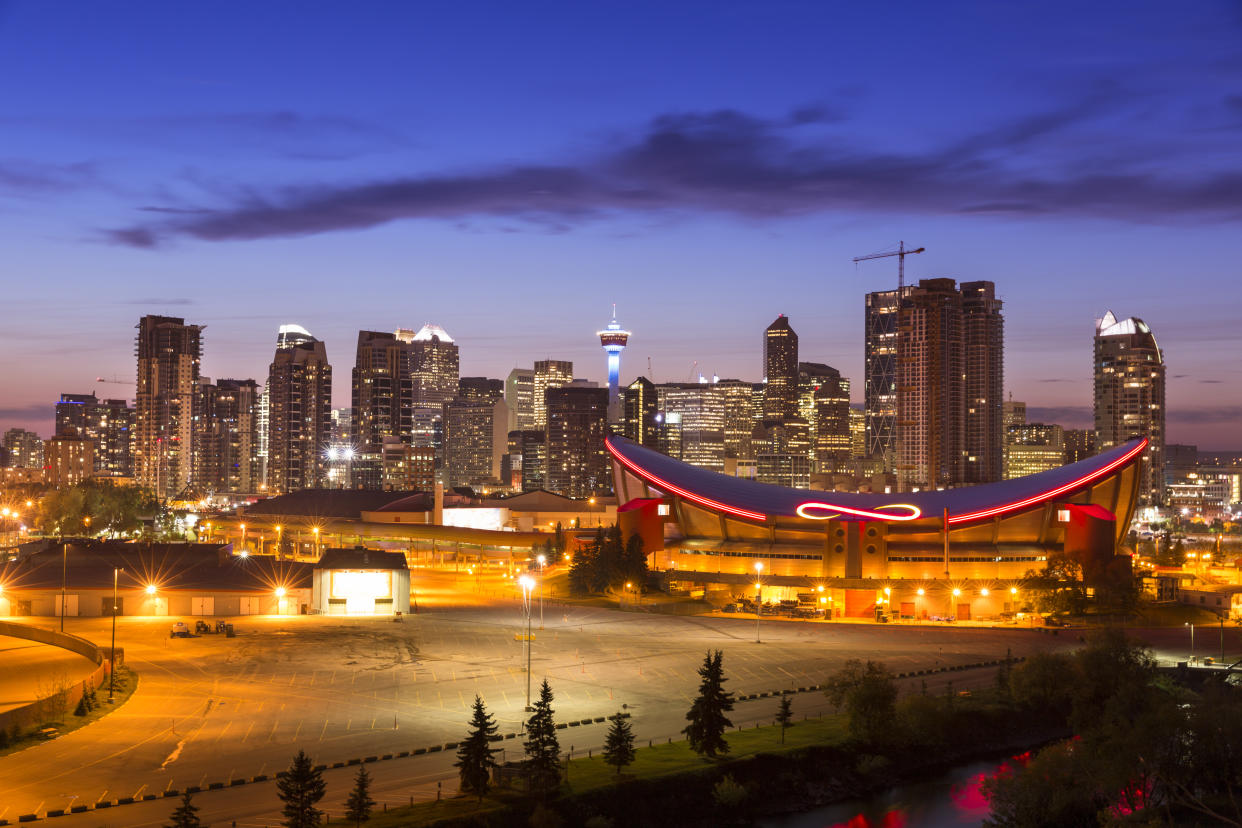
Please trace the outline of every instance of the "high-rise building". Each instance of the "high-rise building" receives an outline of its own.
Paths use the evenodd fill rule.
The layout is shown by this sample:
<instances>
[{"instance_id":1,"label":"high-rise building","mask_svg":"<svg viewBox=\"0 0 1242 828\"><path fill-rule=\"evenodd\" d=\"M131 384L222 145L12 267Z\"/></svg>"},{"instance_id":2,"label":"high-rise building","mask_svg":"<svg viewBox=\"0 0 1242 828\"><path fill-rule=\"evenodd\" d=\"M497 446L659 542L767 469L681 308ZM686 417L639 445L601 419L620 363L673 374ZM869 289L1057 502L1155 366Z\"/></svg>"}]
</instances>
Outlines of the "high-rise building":
<instances>
[{"instance_id":1,"label":"high-rise building","mask_svg":"<svg viewBox=\"0 0 1242 828\"><path fill-rule=\"evenodd\" d=\"M659 386L661 412L665 423L674 420L680 423L678 434L680 446L670 448L670 454L698 467L719 471L725 469L725 428L726 414L724 393L716 383L672 383Z\"/></svg>"},{"instance_id":2,"label":"high-rise building","mask_svg":"<svg viewBox=\"0 0 1242 828\"><path fill-rule=\"evenodd\" d=\"M616 309L614 304L612 320L603 331L596 332L607 355L607 364L609 399L609 422L619 422L622 418L619 380L621 354L627 344L630 332L622 329L616 320Z\"/></svg>"},{"instance_id":3,"label":"high-rise building","mask_svg":"<svg viewBox=\"0 0 1242 828\"><path fill-rule=\"evenodd\" d=\"M1025 402L1010 400L1003 401L1002 410L1002 426L1007 435L1010 429L1019 426L1025 425L1027 421L1027 407Z\"/></svg>"},{"instance_id":4,"label":"high-rise building","mask_svg":"<svg viewBox=\"0 0 1242 828\"><path fill-rule=\"evenodd\" d=\"M1005 435L1003 416L1003 330L1002 301L996 298L994 284L988 280L961 283L963 327L965 413L964 418L964 463L962 483L972 485L1000 481L1003 475Z\"/></svg>"},{"instance_id":5,"label":"high-rise building","mask_svg":"<svg viewBox=\"0 0 1242 828\"><path fill-rule=\"evenodd\" d=\"M1150 443L1140 465L1142 502L1154 505L1162 504L1164 485L1165 405L1165 365L1161 351L1149 326L1139 318L1120 320L1109 310L1096 324L1094 344L1094 411L1096 450L1105 451L1136 437L1146 437Z\"/></svg>"},{"instance_id":6,"label":"high-rise building","mask_svg":"<svg viewBox=\"0 0 1242 828\"><path fill-rule=\"evenodd\" d=\"M897 379L898 322L900 314L898 290L888 290L868 293L865 298L865 407L868 456L882 460L886 470L892 471L896 465L898 405ZM912 289L908 285L905 295Z\"/></svg>"},{"instance_id":7,"label":"high-rise building","mask_svg":"<svg viewBox=\"0 0 1242 828\"><path fill-rule=\"evenodd\" d=\"M549 390L569 385L573 380L573 361L551 360L535 361L532 385L532 406L534 429L545 429L547 424L546 394Z\"/></svg>"},{"instance_id":8,"label":"high-rise building","mask_svg":"<svg viewBox=\"0 0 1242 828\"><path fill-rule=\"evenodd\" d=\"M434 448L407 444L394 437L387 437L381 449L381 467L382 471L380 489L391 491L419 491L428 492L434 490L436 457Z\"/></svg>"},{"instance_id":9,"label":"high-rise building","mask_svg":"<svg viewBox=\"0 0 1242 828\"><path fill-rule=\"evenodd\" d=\"M133 410L124 399L110 399L100 400L93 394L62 394L55 407L56 436L82 437L94 443L93 458L95 475L109 477L129 477L131 473L131 453Z\"/></svg>"},{"instance_id":10,"label":"high-rise building","mask_svg":"<svg viewBox=\"0 0 1242 828\"><path fill-rule=\"evenodd\" d=\"M809 424L797 416L780 422L768 420L756 427L752 437L752 444L755 455L756 474L755 479L759 482L797 488L808 488L810 483L812 438Z\"/></svg>"},{"instance_id":11,"label":"high-rise building","mask_svg":"<svg viewBox=\"0 0 1242 828\"><path fill-rule=\"evenodd\" d=\"M483 377L462 377L459 381L458 398L474 402L495 402L504 399L505 387L505 382L501 380Z\"/></svg>"},{"instance_id":12,"label":"high-rise building","mask_svg":"<svg viewBox=\"0 0 1242 828\"><path fill-rule=\"evenodd\" d=\"M547 488L564 495L578 498L611 492L611 480L604 440L607 434L608 392L606 388L554 387L546 391L546 416Z\"/></svg>"},{"instance_id":13,"label":"high-rise building","mask_svg":"<svg viewBox=\"0 0 1242 828\"><path fill-rule=\"evenodd\" d=\"M1064 464L1075 463L1088 458L1096 454L1095 432L1091 429L1073 429L1064 431L1065 451Z\"/></svg>"},{"instance_id":14,"label":"high-rise building","mask_svg":"<svg viewBox=\"0 0 1242 828\"><path fill-rule=\"evenodd\" d=\"M782 314L765 329L763 343L763 370L766 385L763 406L763 416L765 420L782 420L798 416L798 337L791 327L788 318Z\"/></svg>"},{"instance_id":15,"label":"high-rise building","mask_svg":"<svg viewBox=\"0 0 1242 828\"><path fill-rule=\"evenodd\" d=\"M496 484L501 482L501 463L508 446L508 406L498 396L492 400L460 398L445 404L443 419L445 484L450 487L469 486L484 483Z\"/></svg>"},{"instance_id":16,"label":"high-rise building","mask_svg":"<svg viewBox=\"0 0 1242 828\"><path fill-rule=\"evenodd\" d=\"M546 452L546 432L539 430L517 430L509 432L508 439L511 468L520 473L520 487L523 492L538 490L546 487L547 457Z\"/></svg>"},{"instance_id":17,"label":"high-rise building","mask_svg":"<svg viewBox=\"0 0 1242 828\"><path fill-rule=\"evenodd\" d=\"M324 343L307 334L286 347L277 347L268 377L269 421L267 484L270 491L285 492L321 486L325 478L326 456L331 434L331 396L332 374Z\"/></svg>"},{"instance_id":18,"label":"high-rise building","mask_svg":"<svg viewBox=\"0 0 1242 828\"><path fill-rule=\"evenodd\" d=\"M659 437L659 402L657 388L648 378L640 376L627 386L623 394L623 432L625 436L640 444L653 448L657 448Z\"/></svg>"},{"instance_id":19,"label":"high-rise building","mask_svg":"<svg viewBox=\"0 0 1242 828\"><path fill-rule=\"evenodd\" d=\"M1058 468L1064 464L1065 445L1064 432L1060 425L1034 423L1015 426L1009 430L1005 454L1005 479L1012 479Z\"/></svg>"},{"instance_id":20,"label":"high-rise building","mask_svg":"<svg viewBox=\"0 0 1242 828\"><path fill-rule=\"evenodd\" d=\"M259 396L258 384L253 380L222 379L213 384L209 379L200 378L196 399L195 456L195 484L204 493L229 492L256 492L261 484L257 451L257 427Z\"/></svg>"},{"instance_id":21,"label":"high-rise building","mask_svg":"<svg viewBox=\"0 0 1242 828\"><path fill-rule=\"evenodd\" d=\"M505 400L510 409L511 422L510 426L511 430L531 430L536 428L536 422L534 406L534 370L515 368L509 374L505 384Z\"/></svg>"},{"instance_id":22,"label":"high-rise building","mask_svg":"<svg viewBox=\"0 0 1242 828\"><path fill-rule=\"evenodd\" d=\"M435 407L443 405L457 397L460 372L459 347L441 326L427 323L415 334L409 336L407 331L399 331L397 336L411 345L410 373L413 405L417 407Z\"/></svg>"},{"instance_id":23,"label":"high-rise building","mask_svg":"<svg viewBox=\"0 0 1242 828\"><path fill-rule=\"evenodd\" d=\"M385 437L393 437L408 443L411 430L411 416L413 393L411 375L413 333L408 331L387 332L359 331L356 349L356 359L352 374L351 406L353 413L351 424L351 441L356 451L377 461Z\"/></svg>"},{"instance_id":24,"label":"high-rise building","mask_svg":"<svg viewBox=\"0 0 1242 828\"><path fill-rule=\"evenodd\" d=\"M867 445L866 414L864 409L851 407L849 411L849 417L851 441L851 451L850 458L856 460L867 458Z\"/></svg>"},{"instance_id":25,"label":"high-rise building","mask_svg":"<svg viewBox=\"0 0 1242 828\"><path fill-rule=\"evenodd\" d=\"M724 430L725 458L730 459L753 459L751 439L757 421L754 390L755 384L734 379L725 379L715 383L722 395L724 408Z\"/></svg>"},{"instance_id":26,"label":"high-rise building","mask_svg":"<svg viewBox=\"0 0 1242 828\"><path fill-rule=\"evenodd\" d=\"M137 327L137 375L133 456L137 482L154 490L158 497L175 497L187 489L194 479L194 400L199 378L203 326L186 324L182 318L149 315L142 317Z\"/></svg>"},{"instance_id":27,"label":"high-rise building","mask_svg":"<svg viewBox=\"0 0 1242 828\"><path fill-rule=\"evenodd\" d=\"M56 487L72 486L94 476L94 442L88 438L76 436L59 435L45 441L43 455L47 482Z\"/></svg>"},{"instance_id":28,"label":"high-rise building","mask_svg":"<svg viewBox=\"0 0 1242 828\"><path fill-rule=\"evenodd\" d=\"M44 464L44 442L36 433L20 428L11 428L4 433L4 465L10 468L42 468Z\"/></svg>"},{"instance_id":29,"label":"high-rise building","mask_svg":"<svg viewBox=\"0 0 1242 828\"><path fill-rule=\"evenodd\" d=\"M838 370L822 363L799 362L799 416L810 424L812 439L811 457L815 471L835 468L835 464L849 459L851 452L851 439L849 409L850 385L848 378L843 378Z\"/></svg>"}]
</instances>

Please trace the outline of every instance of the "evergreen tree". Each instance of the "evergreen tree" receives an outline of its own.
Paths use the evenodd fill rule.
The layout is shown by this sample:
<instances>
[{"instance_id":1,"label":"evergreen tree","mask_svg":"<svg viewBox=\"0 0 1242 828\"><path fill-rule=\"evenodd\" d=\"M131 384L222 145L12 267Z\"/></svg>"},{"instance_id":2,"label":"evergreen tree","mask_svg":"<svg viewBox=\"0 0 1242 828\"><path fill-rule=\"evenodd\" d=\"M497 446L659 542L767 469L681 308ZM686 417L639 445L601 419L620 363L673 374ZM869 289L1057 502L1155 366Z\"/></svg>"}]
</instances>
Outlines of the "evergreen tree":
<instances>
[{"instance_id":1,"label":"evergreen tree","mask_svg":"<svg viewBox=\"0 0 1242 828\"><path fill-rule=\"evenodd\" d=\"M357 827L370 818L371 811L376 803L370 796L369 792L371 781L365 766L360 766L355 781L355 785L345 803L346 810L345 815L347 819L354 821Z\"/></svg>"},{"instance_id":2,"label":"evergreen tree","mask_svg":"<svg viewBox=\"0 0 1242 828\"><path fill-rule=\"evenodd\" d=\"M313 828L321 824L322 812L314 807L325 795L325 785L320 771L315 769L311 759L303 750L299 750L288 770L277 779L278 794L284 805L282 812L286 828Z\"/></svg>"},{"instance_id":3,"label":"evergreen tree","mask_svg":"<svg viewBox=\"0 0 1242 828\"><path fill-rule=\"evenodd\" d=\"M701 678L699 695L686 715L689 725L681 731L686 734L691 748L696 752L711 759L730 750L724 738L724 730L733 724L724 714L733 709L733 695L723 689L724 679L722 667L722 652L718 649L713 653L709 651L698 671Z\"/></svg>"},{"instance_id":4,"label":"evergreen tree","mask_svg":"<svg viewBox=\"0 0 1242 828\"><path fill-rule=\"evenodd\" d=\"M191 803L192 793L187 792L182 795L181 804L175 809L171 816L172 822L165 828L208 828L202 824L197 815L199 808Z\"/></svg>"},{"instance_id":5,"label":"evergreen tree","mask_svg":"<svg viewBox=\"0 0 1242 828\"><path fill-rule=\"evenodd\" d=\"M792 726L792 720L793 716L791 708L792 697L787 694L781 696L776 716L776 720L781 728L781 743L785 744L785 731Z\"/></svg>"},{"instance_id":6,"label":"evergreen tree","mask_svg":"<svg viewBox=\"0 0 1242 828\"><path fill-rule=\"evenodd\" d=\"M540 689L539 699L534 704L534 710L526 725L527 739L524 743L532 789L546 792L559 786L560 774L559 744L557 739L552 706L553 694L545 678Z\"/></svg>"},{"instance_id":7,"label":"evergreen tree","mask_svg":"<svg viewBox=\"0 0 1242 828\"><path fill-rule=\"evenodd\" d=\"M604 758L607 763L615 767L619 776L624 767L633 763L635 759L634 738L631 726L627 718L618 712L608 719L612 724L607 734L604 750Z\"/></svg>"},{"instance_id":8,"label":"evergreen tree","mask_svg":"<svg viewBox=\"0 0 1242 828\"><path fill-rule=\"evenodd\" d=\"M457 754L458 760L454 765L459 768L460 785L461 789L476 794L480 800L488 791L491 771L496 765L493 750L490 745L492 739L498 732L498 728L492 716L487 712L480 696L476 695L470 724L472 729L466 739L460 744Z\"/></svg>"}]
</instances>

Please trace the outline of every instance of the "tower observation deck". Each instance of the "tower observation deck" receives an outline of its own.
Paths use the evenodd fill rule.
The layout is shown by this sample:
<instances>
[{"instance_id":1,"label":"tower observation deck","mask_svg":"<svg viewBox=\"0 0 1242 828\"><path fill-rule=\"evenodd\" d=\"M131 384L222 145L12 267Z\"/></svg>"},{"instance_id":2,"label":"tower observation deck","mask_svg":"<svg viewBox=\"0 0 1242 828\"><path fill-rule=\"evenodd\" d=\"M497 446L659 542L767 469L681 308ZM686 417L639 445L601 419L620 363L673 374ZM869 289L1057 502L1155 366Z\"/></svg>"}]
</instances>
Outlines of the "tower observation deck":
<instances>
[{"instance_id":1,"label":"tower observation deck","mask_svg":"<svg viewBox=\"0 0 1242 828\"><path fill-rule=\"evenodd\" d=\"M622 329L616 320L616 307L614 303L612 320L605 329L597 333L607 356L609 403L609 419L612 423L619 419L620 410L619 399L619 384L620 356L627 344L630 332Z\"/></svg>"}]
</instances>

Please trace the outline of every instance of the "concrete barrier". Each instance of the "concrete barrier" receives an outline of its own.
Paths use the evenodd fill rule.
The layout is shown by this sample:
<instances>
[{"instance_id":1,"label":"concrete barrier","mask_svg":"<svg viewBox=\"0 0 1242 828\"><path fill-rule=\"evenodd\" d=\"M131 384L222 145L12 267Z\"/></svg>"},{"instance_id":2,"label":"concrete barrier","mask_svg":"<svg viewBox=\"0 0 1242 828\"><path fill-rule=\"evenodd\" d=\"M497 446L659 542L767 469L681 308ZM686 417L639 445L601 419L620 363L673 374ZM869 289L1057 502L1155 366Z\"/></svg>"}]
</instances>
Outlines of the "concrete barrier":
<instances>
[{"instance_id":1,"label":"concrete barrier","mask_svg":"<svg viewBox=\"0 0 1242 828\"><path fill-rule=\"evenodd\" d=\"M104 650L86 639L74 635L9 621L0 621L0 635L3 635L58 647L88 658L98 666L85 679L67 687L66 708L72 712L88 689L101 687L108 677L111 665L105 658ZM19 729L27 729L44 721L43 700L39 699L29 704L7 710L0 714L0 728L9 733L15 725Z\"/></svg>"}]
</instances>

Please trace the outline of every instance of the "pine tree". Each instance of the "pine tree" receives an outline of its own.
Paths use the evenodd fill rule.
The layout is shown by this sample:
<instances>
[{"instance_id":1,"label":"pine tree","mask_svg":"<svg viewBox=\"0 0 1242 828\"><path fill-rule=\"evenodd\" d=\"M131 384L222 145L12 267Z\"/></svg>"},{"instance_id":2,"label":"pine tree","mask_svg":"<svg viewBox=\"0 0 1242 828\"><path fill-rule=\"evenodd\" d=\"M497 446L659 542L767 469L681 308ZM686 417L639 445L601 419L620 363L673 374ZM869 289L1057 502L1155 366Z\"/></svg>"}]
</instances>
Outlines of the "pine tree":
<instances>
[{"instance_id":1,"label":"pine tree","mask_svg":"<svg viewBox=\"0 0 1242 828\"><path fill-rule=\"evenodd\" d=\"M545 792L553 789L559 785L560 777L559 743L557 739L552 706L553 694L545 678L540 689L539 699L534 704L534 711L526 725L527 739L524 743L532 789Z\"/></svg>"},{"instance_id":2,"label":"pine tree","mask_svg":"<svg viewBox=\"0 0 1242 828\"><path fill-rule=\"evenodd\" d=\"M192 793L186 792L182 797L180 804L171 815L172 823L165 828L207 828L200 821L197 815L199 808L191 803Z\"/></svg>"},{"instance_id":3,"label":"pine tree","mask_svg":"<svg viewBox=\"0 0 1242 828\"><path fill-rule=\"evenodd\" d=\"M604 758L606 763L616 767L618 776L624 767L635 761L634 737L630 723L621 713L617 713L608 719L612 724L607 734L604 750Z\"/></svg>"},{"instance_id":4,"label":"pine tree","mask_svg":"<svg viewBox=\"0 0 1242 828\"><path fill-rule=\"evenodd\" d=\"M303 750L299 750L288 771L278 778L277 783L278 794L284 805L282 812L285 818L284 825L288 828L313 828L321 824L322 812L314 807L325 795L325 785L320 771L315 769L310 758Z\"/></svg>"},{"instance_id":5,"label":"pine tree","mask_svg":"<svg viewBox=\"0 0 1242 828\"><path fill-rule=\"evenodd\" d=\"M786 694L781 696L776 717L777 722L781 728L781 743L785 744L785 731L792 726L792 719L793 717L791 707L792 697Z\"/></svg>"},{"instance_id":6,"label":"pine tree","mask_svg":"<svg viewBox=\"0 0 1242 828\"><path fill-rule=\"evenodd\" d=\"M354 821L355 825L359 826L370 818L371 811L376 803L370 796L369 792L371 781L365 766L360 766L355 781L355 785L345 803L346 810L345 815L347 819Z\"/></svg>"},{"instance_id":7,"label":"pine tree","mask_svg":"<svg viewBox=\"0 0 1242 828\"><path fill-rule=\"evenodd\" d=\"M466 739L460 744L457 754L458 760L455 764L459 769L461 790L476 793L480 801L488 791L491 771L496 765L493 750L490 745L492 738L498 734L498 728L492 716L488 714L480 696L476 695L470 724L472 729Z\"/></svg>"},{"instance_id":8,"label":"pine tree","mask_svg":"<svg viewBox=\"0 0 1242 828\"><path fill-rule=\"evenodd\" d=\"M723 689L722 651L717 650L713 653L709 651L703 664L698 671L701 678L699 695L686 715L689 724L682 732L686 734L691 748L701 755L713 758L718 754L728 753L729 747L724 738L724 730L733 724L724 714L732 710L734 702L731 694Z\"/></svg>"}]
</instances>

